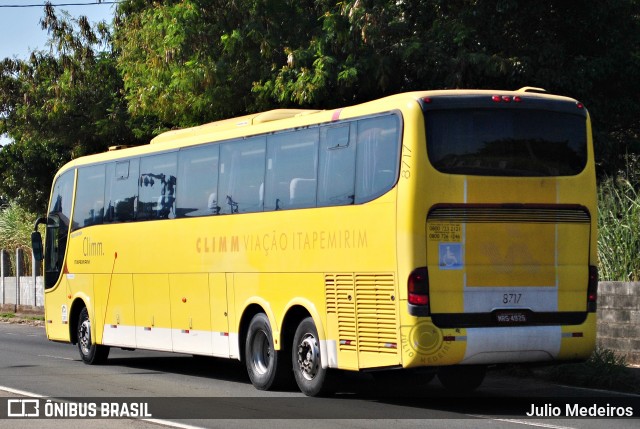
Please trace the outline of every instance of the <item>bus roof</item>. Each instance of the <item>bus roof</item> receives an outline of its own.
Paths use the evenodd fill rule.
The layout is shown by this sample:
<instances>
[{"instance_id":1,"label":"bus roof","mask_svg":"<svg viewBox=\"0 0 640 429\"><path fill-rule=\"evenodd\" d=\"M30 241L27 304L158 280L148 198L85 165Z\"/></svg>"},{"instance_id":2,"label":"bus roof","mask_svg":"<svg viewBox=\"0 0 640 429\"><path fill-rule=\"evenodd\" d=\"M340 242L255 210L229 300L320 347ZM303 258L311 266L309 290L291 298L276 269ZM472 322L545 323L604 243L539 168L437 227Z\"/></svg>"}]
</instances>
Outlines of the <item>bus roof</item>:
<instances>
[{"instance_id":1,"label":"bus roof","mask_svg":"<svg viewBox=\"0 0 640 429\"><path fill-rule=\"evenodd\" d=\"M233 118L217 121L194 127L169 131L161 134L152 139L150 143L155 144L167 141L172 141L184 137L227 130L274 121L320 112L320 110L294 109L276 109L269 111Z\"/></svg>"},{"instance_id":2,"label":"bus roof","mask_svg":"<svg viewBox=\"0 0 640 429\"><path fill-rule=\"evenodd\" d=\"M525 87L516 91L500 90L430 90L401 93L360 104L331 110L293 109L277 109L213 122L193 127L168 131L157 136L151 140L151 144L113 150L72 160L60 169L58 174L75 166L103 162L149 154L159 151L177 149L181 147L231 139L246 136L279 131L285 128L293 128L331 122L337 120L397 109L404 105L408 101L415 101L423 98L440 96L491 95L523 95L568 101L576 101L570 98L548 94L541 88ZM287 124L283 126L280 121L287 120Z\"/></svg>"}]
</instances>

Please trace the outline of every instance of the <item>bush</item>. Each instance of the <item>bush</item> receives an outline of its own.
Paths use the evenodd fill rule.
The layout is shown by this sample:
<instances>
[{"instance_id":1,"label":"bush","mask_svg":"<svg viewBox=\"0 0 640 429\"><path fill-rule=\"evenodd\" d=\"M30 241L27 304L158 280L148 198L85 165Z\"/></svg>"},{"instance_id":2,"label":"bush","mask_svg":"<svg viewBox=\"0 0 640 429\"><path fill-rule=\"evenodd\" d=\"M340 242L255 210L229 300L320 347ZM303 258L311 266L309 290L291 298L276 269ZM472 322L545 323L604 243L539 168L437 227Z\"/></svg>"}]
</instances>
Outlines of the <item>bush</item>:
<instances>
[{"instance_id":1,"label":"bush","mask_svg":"<svg viewBox=\"0 0 640 429\"><path fill-rule=\"evenodd\" d=\"M17 249L25 249L24 261L20 261L23 273L28 273L30 270L30 265L31 243L30 236L33 226L35 216L19 206L15 203L10 203L0 209L0 248L9 252L11 260L13 272L15 273L16 263L15 258Z\"/></svg>"},{"instance_id":2,"label":"bush","mask_svg":"<svg viewBox=\"0 0 640 429\"><path fill-rule=\"evenodd\" d=\"M640 281L640 232L640 194L629 179L636 175L622 174L616 178L607 178L601 182L598 192L598 203L599 215L598 222L599 232L598 247L600 280L617 281Z\"/></svg>"}]
</instances>

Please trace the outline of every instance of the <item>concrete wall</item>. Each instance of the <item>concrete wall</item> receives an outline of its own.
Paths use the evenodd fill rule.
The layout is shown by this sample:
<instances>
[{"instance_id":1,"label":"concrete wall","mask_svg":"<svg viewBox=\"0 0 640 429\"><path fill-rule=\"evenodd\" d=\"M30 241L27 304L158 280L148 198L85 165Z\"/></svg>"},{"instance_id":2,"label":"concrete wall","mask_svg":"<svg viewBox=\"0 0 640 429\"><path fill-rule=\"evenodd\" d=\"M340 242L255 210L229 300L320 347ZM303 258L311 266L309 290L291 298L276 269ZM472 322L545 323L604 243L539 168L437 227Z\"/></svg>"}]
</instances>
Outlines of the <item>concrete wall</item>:
<instances>
[{"instance_id":1,"label":"concrete wall","mask_svg":"<svg viewBox=\"0 0 640 429\"><path fill-rule=\"evenodd\" d=\"M610 349L626 357L627 363L640 365L640 282L600 282L598 289L598 321L597 342L600 347Z\"/></svg>"},{"instance_id":2,"label":"concrete wall","mask_svg":"<svg viewBox=\"0 0 640 429\"><path fill-rule=\"evenodd\" d=\"M17 305L21 307L44 307L44 291L43 278L39 276L35 278L31 276L27 277L7 277L0 279L0 303L3 309L11 308ZM19 279L19 286L20 296L16 296L16 287Z\"/></svg>"},{"instance_id":3,"label":"concrete wall","mask_svg":"<svg viewBox=\"0 0 640 429\"><path fill-rule=\"evenodd\" d=\"M8 252L4 250L0 250L0 310L12 312L41 312L44 305L44 286L42 276L38 276L39 263L32 263L32 274L27 276L20 272L22 268L18 265L16 273L11 265ZM16 253L16 260L22 260L23 249L18 249Z\"/></svg>"}]
</instances>

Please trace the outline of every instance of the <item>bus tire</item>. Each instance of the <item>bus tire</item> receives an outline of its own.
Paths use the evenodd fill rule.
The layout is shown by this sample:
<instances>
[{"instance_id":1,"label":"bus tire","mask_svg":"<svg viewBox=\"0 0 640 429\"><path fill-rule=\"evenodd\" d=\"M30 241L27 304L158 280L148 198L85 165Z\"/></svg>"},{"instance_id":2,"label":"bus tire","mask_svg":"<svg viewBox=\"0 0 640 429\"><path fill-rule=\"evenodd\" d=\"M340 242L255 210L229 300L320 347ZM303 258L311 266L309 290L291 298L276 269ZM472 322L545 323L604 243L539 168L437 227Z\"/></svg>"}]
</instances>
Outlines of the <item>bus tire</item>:
<instances>
[{"instance_id":1,"label":"bus tire","mask_svg":"<svg viewBox=\"0 0 640 429\"><path fill-rule=\"evenodd\" d=\"M481 385L486 375L486 367L482 365L457 365L442 367L438 370L438 379L446 389L454 393L460 394L471 393Z\"/></svg>"},{"instance_id":2,"label":"bus tire","mask_svg":"<svg viewBox=\"0 0 640 429\"><path fill-rule=\"evenodd\" d=\"M247 371L253 386L260 390L270 390L279 387L284 384L286 377L285 371L290 370L290 365L287 365L287 359L286 354L281 351L275 351L272 332L268 318L264 313L258 313L251 320L247 333L245 345L245 358Z\"/></svg>"},{"instance_id":3,"label":"bus tire","mask_svg":"<svg viewBox=\"0 0 640 429\"><path fill-rule=\"evenodd\" d=\"M105 363L108 357L110 350L108 346L99 345L94 343L91 334L91 324L87 308L85 306L81 311L78 321L77 330L77 343L81 359L85 364L92 365Z\"/></svg>"},{"instance_id":4,"label":"bus tire","mask_svg":"<svg viewBox=\"0 0 640 429\"><path fill-rule=\"evenodd\" d=\"M308 396L322 396L332 393L332 385L330 377L330 370L322 365L318 334L313 320L310 316L301 321L295 332L292 350L293 371L296 382L301 392Z\"/></svg>"}]
</instances>

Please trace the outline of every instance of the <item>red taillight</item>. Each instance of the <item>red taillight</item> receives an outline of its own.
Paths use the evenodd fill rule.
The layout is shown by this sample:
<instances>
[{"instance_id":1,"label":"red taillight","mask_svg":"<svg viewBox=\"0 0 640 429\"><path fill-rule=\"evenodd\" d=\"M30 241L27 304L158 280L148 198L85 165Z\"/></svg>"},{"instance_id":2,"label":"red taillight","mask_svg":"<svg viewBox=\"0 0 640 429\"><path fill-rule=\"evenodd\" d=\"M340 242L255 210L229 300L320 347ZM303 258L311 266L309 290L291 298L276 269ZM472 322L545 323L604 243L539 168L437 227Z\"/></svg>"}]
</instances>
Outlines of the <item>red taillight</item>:
<instances>
[{"instance_id":1,"label":"red taillight","mask_svg":"<svg viewBox=\"0 0 640 429\"><path fill-rule=\"evenodd\" d=\"M583 103L578 102L577 101L576 106L578 109L583 109L584 107Z\"/></svg>"},{"instance_id":2,"label":"red taillight","mask_svg":"<svg viewBox=\"0 0 640 429\"><path fill-rule=\"evenodd\" d=\"M491 98L493 102L500 103L500 102L509 103L513 101L514 102L522 102L522 98L519 96L514 96L514 97L503 95L504 96L497 95L493 95Z\"/></svg>"},{"instance_id":3,"label":"red taillight","mask_svg":"<svg viewBox=\"0 0 640 429\"><path fill-rule=\"evenodd\" d=\"M429 299L428 295L410 293L409 296L409 303L413 305L428 305L429 303Z\"/></svg>"},{"instance_id":4,"label":"red taillight","mask_svg":"<svg viewBox=\"0 0 640 429\"><path fill-rule=\"evenodd\" d=\"M433 100L429 97L424 97L423 100L425 103L430 104L432 101Z\"/></svg>"},{"instance_id":5,"label":"red taillight","mask_svg":"<svg viewBox=\"0 0 640 429\"><path fill-rule=\"evenodd\" d=\"M429 285L428 272L426 267L422 267L414 270L410 275L408 281L408 298L409 304L424 306L429 304Z\"/></svg>"},{"instance_id":6,"label":"red taillight","mask_svg":"<svg viewBox=\"0 0 640 429\"><path fill-rule=\"evenodd\" d=\"M589 266L589 274L587 294L587 312L595 312L597 308L597 301L598 279L598 270L596 266Z\"/></svg>"}]
</instances>

